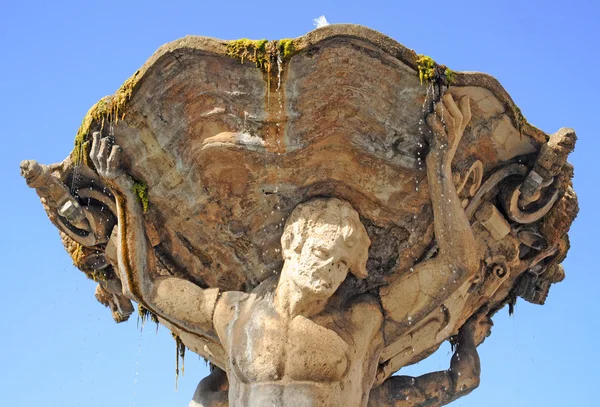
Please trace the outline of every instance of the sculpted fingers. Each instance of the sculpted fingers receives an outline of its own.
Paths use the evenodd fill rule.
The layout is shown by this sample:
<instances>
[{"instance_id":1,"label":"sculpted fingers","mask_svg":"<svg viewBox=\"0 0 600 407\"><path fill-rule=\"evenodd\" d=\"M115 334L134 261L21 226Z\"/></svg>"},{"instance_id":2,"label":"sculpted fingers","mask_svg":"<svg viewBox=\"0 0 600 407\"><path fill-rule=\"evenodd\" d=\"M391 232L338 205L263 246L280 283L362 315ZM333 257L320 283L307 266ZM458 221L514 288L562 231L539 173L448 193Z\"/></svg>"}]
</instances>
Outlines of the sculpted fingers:
<instances>
[{"instance_id":1,"label":"sculpted fingers","mask_svg":"<svg viewBox=\"0 0 600 407\"><path fill-rule=\"evenodd\" d=\"M99 167L97 169L101 176L105 176L106 170L106 165L108 157L109 151L109 140L106 138L102 138L104 139L101 139L99 151L97 157L98 157L98 161Z\"/></svg>"},{"instance_id":2,"label":"sculpted fingers","mask_svg":"<svg viewBox=\"0 0 600 407\"><path fill-rule=\"evenodd\" d=\"M90 155L92 162L97 170L99 170L100 166L98 159L98 153L100 149L101 137L101 133L99 132L94 132L92 136L92 145Z\"/></svg>"},{"instance_id":3,"label":"sculpted fingers","mask_svg":"<svg viewBox=\"0 0 600 407\"><path fill-rule=\"evenodd\" d=\"M427 116L426 120L432 131L430 139L430 146L439 151L447 151L444 159L452 161L458 145L462 137L464 130L471 118L470 101L468 97L461 98L457 103L450 93L446 93L440 102L435 105L435 111Z\"/></svg>"},{"instance_id":4,"label":"sculpted fingers","mask_svg":"<svg viewBox=\"0 0 600 407\"><path fill-rule=\"evenodd\" d=\"M451 94L447 92L443 97L443 103L446 108L454 120L454 123L452 124L452 128L457 130L461 128L463 120L463 115L461 111L455 102Z\"/></svg>"},{"instance_id":5,"label":"sculpted fingers","mask_svg":"<svg viewBox=\"0 0 600 407\"><path fill-rule=\"evenodd\" d=\"M463 116L462 125L460 129L461 132L464 132L464 130L469 123L471 119L470 98L467 96L463 96L460 100L459 102L460 110L461 111Z\"/></svg>"},{"instance_id":6,"label":"sculpted fingers","mask_svg":"<svg viewBox=\"0 0 600 407\"><path fill-rule=\"evenodd\" d=\"M114 178L118 176L120 169L120 163L122 151L121 147L117 145L114 145L111 150L111 152L108 158L106 168L106 172L109 177Z\"/></svg>"},{"instance_id":7,"label":"sculpted fingers","mask_svg":"<svg viewBox=\"0 0 600 407\"><path fill-rule=\"evenodd\" d=\"M97 173L104 182L111 188L126 190L129 189L132 182L131 177L127 176L123 171L121 164L123 149L118 145L112 145L111 138L102 138L101 132L94 132L92 135L92 145L90 157L95 167Z\"/></svg>"}]
</instances>

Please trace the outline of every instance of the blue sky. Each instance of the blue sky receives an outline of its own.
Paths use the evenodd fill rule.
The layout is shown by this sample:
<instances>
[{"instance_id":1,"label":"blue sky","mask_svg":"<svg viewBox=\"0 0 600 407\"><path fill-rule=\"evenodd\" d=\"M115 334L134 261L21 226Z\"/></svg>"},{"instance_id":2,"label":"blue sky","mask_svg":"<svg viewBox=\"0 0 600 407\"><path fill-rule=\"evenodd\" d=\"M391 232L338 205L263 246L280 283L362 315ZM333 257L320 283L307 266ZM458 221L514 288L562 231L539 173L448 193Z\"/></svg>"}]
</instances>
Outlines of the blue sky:
<instances>
[{"instance_id":1,"label":"blue sky","mask_svg":"<svg viewBox=\"0 0 600 407\"><path fill-rule=\"evenodd\" d=\"M354 23L369 26L455 70L483 71L499 79L531 123L550 133L564 126L575 128L580 139L569 161L575 165L575 189L580 199L580 214L570 232L572 248L565 263L567 279L552 289L545 307L519 302L513 318L504 309L496 317L492 336L481 346L482 383L479 389L453 406L595 406L600 353L595 339L600 335L598 292L600 277L594 260L600 217L592 205L600 198L597 166L599 87L596 75L600 37L598 4L592 1L457 1L451 2L361 1L231 2L169 1L18 1L0 0L1 80L0 117L2 196L0 203L6 231L0 236L3 263L2 272L0 355L0 406L135 406L150 407L187 406L198 381L207 373L204 362L191 353L186 358L186 372L175 391L175 345L167 329L148 326L141 334L134 320L116 326L108 311L93 299L95 285L73 267L33 190L28 189L19 175L19 161L32 158L44 163L60 162L70 152L76 130L89 107L103 96L114 92L160 45L188 34L234 39L242 37L274 39L299 36L312 29L312 19L325 14L330 23ZM409 375L447 368L451 354L445 346L431 359L405 371Z\"/></svg>"}]
</instances>

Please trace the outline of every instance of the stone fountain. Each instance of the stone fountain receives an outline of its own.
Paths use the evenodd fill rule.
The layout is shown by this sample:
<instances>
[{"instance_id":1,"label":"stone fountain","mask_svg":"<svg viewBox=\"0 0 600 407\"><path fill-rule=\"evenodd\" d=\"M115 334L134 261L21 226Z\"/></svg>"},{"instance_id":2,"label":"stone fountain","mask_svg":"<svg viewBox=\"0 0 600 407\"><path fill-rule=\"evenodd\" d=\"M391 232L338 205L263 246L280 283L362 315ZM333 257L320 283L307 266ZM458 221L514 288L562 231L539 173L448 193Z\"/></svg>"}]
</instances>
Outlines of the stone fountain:
<instances>
[{"instance_id":1,"label":"stone fountain","mask_svg":"<svg viewBox=\"0 0 600 407\"><path fill-rule=\"evenodd\" d=\"M483 73L455 72L373 30L353 25L332 25L295 39L226 41L190 36L162 46L114 95L101 99L86 115L76 137L74 150L63 162L46 166L30 160L22 162L20 171L37 194L76 266L97 283L96 298L110 309L116 322L128 320L136 303L141 313L170 328L182 352L187 348L210 361L211 374L200 382L189 406L442 406L470 392L479 385L480 362L476 348L490 333L492 315L505 306L513 307L518 297L543 305L551 285L565 278L561 264L569 247L567 232L579 209L571 181L573 167L565 161L575 145L575 131L563 128L550 136L529 124L497 80ZM428 357L447 339L456 349L447 370L416 377L393 376L399 369Z\"/></svg>"}]
</instances>

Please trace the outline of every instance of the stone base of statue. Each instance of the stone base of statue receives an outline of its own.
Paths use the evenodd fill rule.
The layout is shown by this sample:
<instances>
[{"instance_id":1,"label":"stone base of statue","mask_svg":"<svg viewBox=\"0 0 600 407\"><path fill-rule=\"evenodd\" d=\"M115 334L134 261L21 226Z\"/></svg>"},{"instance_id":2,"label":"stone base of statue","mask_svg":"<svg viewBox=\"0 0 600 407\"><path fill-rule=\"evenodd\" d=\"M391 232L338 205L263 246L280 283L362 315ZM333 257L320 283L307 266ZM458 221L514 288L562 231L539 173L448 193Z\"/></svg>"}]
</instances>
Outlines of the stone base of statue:
<instances>
[{"instance_id":1,"label":"stone base of statue","mask_svg":"<svg viewBox=\"0 0 600 407\"><path fill-rule=\"evenodd\" d=\"M543 305L550 286L565 277L561 264L569 247L567 232L578 210L567 156L574 146L576 134L567 128L549 136L529 124L498 81L486 74L454 72L372 30L350 24L323 27L295 40L229 41L190 36L161 47L114 95L103 99L90 109L77 135L74 152L62 163L45 166L29 160L22 163L22 174L37 193L77 267L98 283L96 298L110 308L117 323L126 320L133 311L132 302L172 331L179 343L210 361L212 373L200 382L190 406L442 406L472 391L479 383L480 362L476 348L490 332L492 315L507 304L512 307L518 297ZM448 370L413 378L392 374L429 356L447 339L456 346Z\"/></svg>"}]
</instances>

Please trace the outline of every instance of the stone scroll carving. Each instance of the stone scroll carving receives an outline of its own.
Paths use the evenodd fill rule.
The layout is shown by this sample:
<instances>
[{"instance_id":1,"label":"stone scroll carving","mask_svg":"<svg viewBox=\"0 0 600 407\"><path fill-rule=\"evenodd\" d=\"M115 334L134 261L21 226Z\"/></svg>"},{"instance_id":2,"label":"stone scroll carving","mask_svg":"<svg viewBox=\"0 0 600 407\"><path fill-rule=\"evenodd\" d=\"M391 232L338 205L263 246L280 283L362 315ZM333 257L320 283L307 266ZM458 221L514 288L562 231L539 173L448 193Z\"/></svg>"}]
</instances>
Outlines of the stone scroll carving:
<instances>
[{"instance_id":1,"label":"stone scroll carving","mask_svg":"<svg viewBox=\"0 0 600 407\"><path fill-rule=\"evenodd\" d=\"M121 323L133 312L133 304L172 331L178 342L211 362L211 374L200 382L189 406L442 406L476 389L482 364L476 349L491 332L491 317L507 304L511 310L518 297L542 305L552 285L565 277L561 264L569 247L567 232L578 211L567 156L574 149L575 132L563 128L550 137L528 124L500 84L485 74L456 73L365 27L342 25L322 28L295 40L228 42L193 36L163 46L114 96L103 99L89 111L78 134L74 153L62 163L48 166L25 160L20 169L28 185L35 189L76 266L99 284L95 295ZM392 376L404 367L426 358L448 339L456 349L447 370L416 377Z\"/></svg>"}]
</instances>

